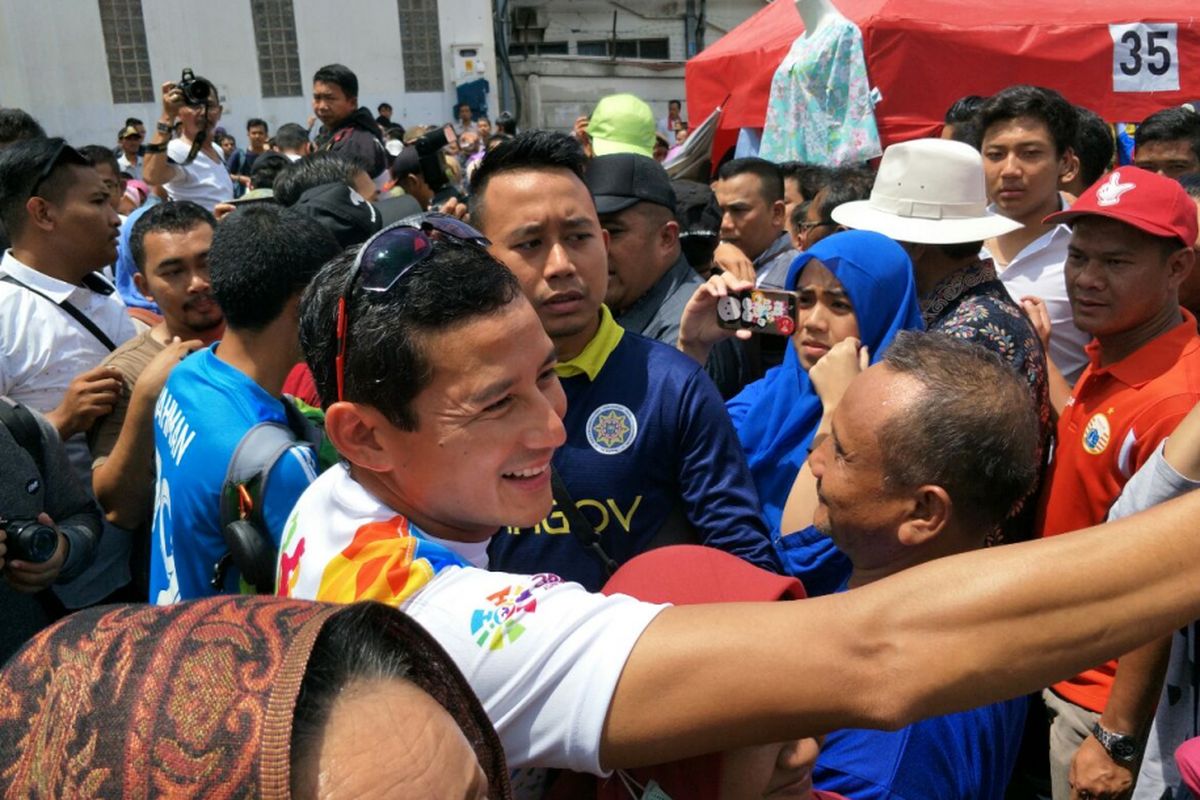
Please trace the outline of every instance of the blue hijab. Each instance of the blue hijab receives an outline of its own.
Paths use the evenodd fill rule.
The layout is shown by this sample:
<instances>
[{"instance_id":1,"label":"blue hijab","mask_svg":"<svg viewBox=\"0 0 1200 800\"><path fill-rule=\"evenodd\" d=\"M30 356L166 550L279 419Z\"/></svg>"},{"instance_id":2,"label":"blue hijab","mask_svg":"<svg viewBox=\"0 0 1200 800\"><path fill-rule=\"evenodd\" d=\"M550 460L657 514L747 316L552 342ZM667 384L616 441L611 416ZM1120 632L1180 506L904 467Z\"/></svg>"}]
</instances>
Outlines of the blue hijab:
<instances>
[{"instance_id":1,"label":"blue hijab","mask_svg":"<svg viewBox=\"0 0 1200 800\"><path fill-rule=\"evenodd\" d=\"M790 341L783 362L726 403L744 450L771 531L779 530L782 511L791 489L808 454L807 448L823 414L823 407ZM812 260L820 261L845 288L856 315L860 340L868 347L872 364L877 361L900 330L922 330L924 326L918 304L911 262L904 250L891 239L870 231L846 231L829 236L796 257L790 267L785 286L794 291L805 267Z\"/></svg>"}]
</instances>

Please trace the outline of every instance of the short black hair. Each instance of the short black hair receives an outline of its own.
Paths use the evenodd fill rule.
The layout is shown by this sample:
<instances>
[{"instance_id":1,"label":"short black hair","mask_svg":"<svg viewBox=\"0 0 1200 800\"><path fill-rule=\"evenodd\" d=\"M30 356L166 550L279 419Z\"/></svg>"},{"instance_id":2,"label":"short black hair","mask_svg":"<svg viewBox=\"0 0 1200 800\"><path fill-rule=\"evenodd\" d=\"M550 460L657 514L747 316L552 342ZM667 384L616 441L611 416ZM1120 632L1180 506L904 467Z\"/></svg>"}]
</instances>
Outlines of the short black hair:
<instances>
[{"instance_id":1,"label":"short black hair","mask_svg":"<svg viewBox=\"0 0 1200 800\"><path fill-rule=\"evenodd\" d=\"M979 528L980 541L1012 515L1033 490L1040 466L1040 426L1027 382L994 351L946 334L904 331L898 334L880 361L890 370L914 378L923 388L877 432L886 486L909 489L928 484L941 486L951 497L956 512Z\"/></svg>"},{"instance_id":2,"label":"short black hair","mask_svg":"<svg viewBox=\"0 0 1200 800\"><path fill-rule=\"evenodd\" d=\"M209 258L212 289L215 299L225 312L227 324L232 329L261 330L277 318L290 298L305 288L324 263L338 255L342 251L332 233L303 216L273 204L256 204L240 208L223 219L215 232Z\"/></svg>"},{"instance_id":3,"label":"short black hair","mask_svg":"<svg viewBox=\"0 0 1200 800\"><path fill-rule=\"evenodd\" d=\"M794 161L782 163L778 166L784 180L791 179L796 181L804 200L811 201L821 189L828 184L832 173L831 168L821 165Z\"/></svg>"},{"instance_id":4,"label":"short black hair","mask_svg":"<svg viewBox=\"0 0 1200 800\"><path fill-rule=\"evenodd\" d=\"M497 314L523 295L514 274L482 248L471 245L439 242L427 258L414 266L401 280L403 289L368 295L359 288L353 292L347 309L349 317L348 344L344 369L344 399L367 404L381 411L397 428L413 431L419 424L411 403L433 379L431 360L424 337L462 324L471 319ZM338 348L335 326L338 305L350 276L358 248L352 248L325 266L308 288L301 301L300 341L320 397L326 405L338 400L335 363Z\"/></svg>"},{"instance_id":5,"label":"short black hair","mask_svg":"<svg viewBox=\"0 0 1200 800\"><path fill-rule=\"evenodd\" d=\"M812 202L819 203L818 212L821 222L833 222L831 215L834 209L843 204L868 199L871 193L874 177L867 168L853 166L836 167L831 171L828 183Z\"/></svg>"},{"instance_id":6,"label":"short black hair","mask_svg":"<svg viewBox=\"0 0 1200 800\"><path fill-rule=\"evenodd\" d=\"M1078 137L1075 150L1080 162L1080 182L1085 187L1090 187L1108 171L1116 155L1116 144L1112 129L1097 113L1083 106L1076 106L1078 118Z\"/></svg>"},{"instance_id":7,"label":"short black hair","mask_svg":"<svg viewBox=\"0 0 1200 800\"><path fill-rule=\"evenodd\" d=\"M782 173L777 165L765 159L754 157L735 158L722 164L718 170L718 179L727 180L743 174L751 174L758 177L763 198L769 205L784 199L784 187Z\"/></svg>"},{"instance_id":8,"label":"short black hair","mask_svg":"<svg viewBox=\"0 0 1200 800\"><path fill-rule=\"evenodd\" d=\"M683 103L678 99L673 99L668 101L668 107L675 105L681 108Z\"/></svg>"},{"instance_id":9,"label":"short black hair","mask_svg":"<svg viewBox=\"0 0 1200 800\"><path fill-rule=\"evenodd\" d=\"M257 156L253 162L250 175L252 189L272 189L275 181L280 173L290 165L290 160L283 154L276 152L268 151Z\"/></svg>"},{"instance_id":10,"label":"short black hair","mask_svg":"<svg viewBox=\"0 0 1200 800\"><path fill-rule=\"evenodd\" d=\"M114 173L119 176L121 172L117 158L114 154L112 148L107 146L93 144L78 148L78 152L93 166L108 165Z\"/></svg>"},{"instance_id":11,"label":"short black hair","mask_svg":"<svg viewBox=\"0 0 1200 800\"><path fill-rule=\"evenodd\" d=\"M1015 85L1004 89L986 101L979 112L979 124L981 140L994 125L1024 117L1035 119L1043 123L1047 128L1055 145L1056 155L1061 156L1076 145L1078 126L1078 117L1074 106L1056 90L1029 85Z\"/></svg>"},{"instance_id":12,"label":"short black hair","mask_svg":"<svg viewBox=\"0 0 1200 800\"><path fill-rule=\"evenodd\" d=\"M503 111L497 117L495 121L497 130L502 133L515 137L518 132L518 127L516 118L509 111Z\"/></svg>"},{"instance_id":13,"label":"short black hair","mask_svg":"<svg viewBox=\"0 0 1200 800\"><path fill-rule=\"evenodd\" d=\"M38 122L27 112L18 108L0 108L0 148L6 147L14 142L34 138L46 138L46 132Z\"/></svg>"},{"instance_id":14,"label":"short black hair","mask_svg":"<svg viewBox=\"0 0 1200 800\"><path fill-rule=\"evenodd\" d=\"M332 84L338 86L348 98L357 98L359 89L358 79L354 72L342 64L334 63L322 67L314 74L313 83L320 82Z\"/></svg>"},{"instance_id":15,"label":"short black hair","mask_svg":"<svg viewBox=\"0 0 1200 800\"><path fill-rule=\"evenodd\" d=\"M308 130L297 123L285 123L278 128L274 137L276 145L282 149L295 149L310 141Z\"/></svg>"},{"instance_id":16,"label":"short black hair","mask_svg":"<svg viewBox=\"0 0 1200 800\"><path fill-rule=\"evenodd\" d=\"M269 132L269 127L266 121L260 118L250 118L247 122L246 127L247 131L256 127L262 127L264 130Z\"/></svg>"},{"instance_id":17,"label":"short black hair","mask_svg":"<svg viewBox=\"0 0 1200 800\"><path fill-rule=\"evenodd\" d=\"M64 142L61 138L36 137L17 141L0 151L0 222L10 238L18 237L24 229L27 219L26 204L38 181L41 172L49 160ZM60 202L71 184L64 177L69 174L68 166L81 166L76 162L56 166L48 177L42 181L39 191L40 196L51 202Z\"/></svg>"},{"instance_id":18,"label":"short black hair","mask_svg":"<svg viewBox=\"0 0 1200 800\"><path fill-rule=\"evenodd\" d=\"M563 169L570 172L583 181L586 158L581 146L574 138L564 133L544 130L532 130L520 134L490 150L480 162L471 179L469 202L471 220L478 229L483 225L484 207L483 200L488 184L495 176L514 171Z\"/></svg>"},{"instance_id":19,"label":"short black hair","mask_svg":"<svg viewBox=\"0 0 1200 800\"><path fill-rule=\"evenodd\" d=\"M944 123L948 125L957 125L975 120L986 100L982 95L967 95L955 101L947 110L944 116Z\"/></svg>"},{"instance_id":20,"label":"short black hair","mask_svg":"<svg viewBox=\"0 0 1200 800\"><path fill-rule=\"evenodd\" d=\"M390 111L394 109L388 102L383 102L378 105L377 110L381 114L385 109Z\"/></svg>"},{"instance_id":21,"label":"short black hair","mask_svg":"<svg viewBox=\"0 0 1200 800\"><path fill-rule=\"evenodd\" d=\"M141 119L134 117L127 117L125 121L124 126L136 126L145 125Z\"/></svg>"},{"instance_id":22,"label":"short black hair","mask_svg":"<svg viewBox=\"0 0 1200 800\"><path fill-rule=\"evenodd\" d=\"M217 224L214 215L201 206L191 201L167 201L155 205L138 217L130 231L128 244L131 256L139 272L144 273L146 267L144 241L148 234L160 232L182 233L204 224L215 230Z\"/></svg>"},{"instance_id":23,"label":"short black hair","mask_svg":"<svg viewBox=\"0 0 1200 800\"><path fill-rule=\"evenodd\" d=\"M1139 147L1146 143L1167 141L1184 140L1188 142L1196 158L1200 161L1200 114L1188 107L1179 106L1158 111L1146 118L1138 127L1135 134L1135 146Z\"/></svg>"},{"instance_id":24,"label":"short black hair","mask_svg":"<svg viewBox=\"0 0 1200 800\"><path fill-rule=\"evenodd\" d=\"M301 195L309 189L329 183L340 182L352 187L358 174L364 171L358 163L335 152L326 150L318 152L287 165L276 178L273 185L275 199L283 206L290 206L299 201Z\"/></svg>"}]
</instances>

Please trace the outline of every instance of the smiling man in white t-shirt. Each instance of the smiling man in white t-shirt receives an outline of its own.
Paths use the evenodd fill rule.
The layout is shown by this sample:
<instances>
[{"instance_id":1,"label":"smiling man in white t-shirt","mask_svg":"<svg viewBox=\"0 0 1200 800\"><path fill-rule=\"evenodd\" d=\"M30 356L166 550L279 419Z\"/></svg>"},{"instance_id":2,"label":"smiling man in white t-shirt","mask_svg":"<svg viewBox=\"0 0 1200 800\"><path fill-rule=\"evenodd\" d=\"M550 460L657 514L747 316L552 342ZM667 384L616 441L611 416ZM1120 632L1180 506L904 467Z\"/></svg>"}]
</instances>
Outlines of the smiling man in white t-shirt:
<instances>
[{"instance_id":1,"label":"smiling man in white t-shirt","mask_svg":"<svg viewBox=\"0 0 1200 800\"><path fill-rule=\"evenodd\" d=\"M423 217L421 231L398 223L365 243L358 268L354 251L327 264L301 301L301 340L326 410L326 432L345 460L306 489L285 526L277 578L279 594L333 602L376 600L404 609L434 635L470 681L499 732L511 767L561 767L592 772L662 762L757 743L783 741L847 726L887 727L1020 694L1200 616L1200 564L1178 566L1168 554L1199 545L1200 494L1115 527L1139 533L1136 549L1119 546L1128 536L1069 536L940 559L848 593L794 604L661 607L622 596L598 597L553 575L517 575L485 571L487 541L502 525L533 525L551 509L550 457L563 440L564 396L554 369L554 348L512 274L484 251L478 232L448 218Z\"/></svg>"}]
</instances>

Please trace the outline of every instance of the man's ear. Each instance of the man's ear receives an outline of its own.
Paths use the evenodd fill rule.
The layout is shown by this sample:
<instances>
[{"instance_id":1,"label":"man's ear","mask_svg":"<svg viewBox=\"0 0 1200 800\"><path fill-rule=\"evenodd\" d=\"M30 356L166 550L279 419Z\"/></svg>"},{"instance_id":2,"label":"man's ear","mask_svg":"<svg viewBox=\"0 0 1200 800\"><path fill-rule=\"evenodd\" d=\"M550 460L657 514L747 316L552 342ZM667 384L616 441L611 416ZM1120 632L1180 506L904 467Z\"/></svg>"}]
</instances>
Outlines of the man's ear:
<instances>
[{"instance_id":1,"label":"man's ear","mask_svg":"<svg viewBox=\"0 0 1200 800\"><path fill-rule=\"evenodd\" d=\"M911 492L911 506L905 520L901 523L898 535L899 542L905 546L921 546L933 540L946 530L952 511L952 501L945 488L935 485L922 485Z\"/></svg>"},{"instance_id":2,"label":"man's ear","mask_svg":"<svg viewBox=\"0 0 1200 800\"><path fill-rule=\"evenodd\" d=\"M1191 247L1182 247L1170 256L1167 261L1169 276L1169 284L1176 292L1183 282L1196 267L1196 250Z\"/></svg>"},{"instance_id":3,"label":"man's ear","mask_svg":"<svg viewBox=\"0 0 1200 800\"><path fill-rule=\"evenodd\" d=\"M1074 180L1078 173L1080 168L1080 160L1075 152L1073 147L1068 147L1065 151L1060 159L1059 170L1059 186L1069 183Z\"/></svg>"},{"instance_id":4,"label":"man's ear","mask_svg":"<svg viewBox=\"0 0 1200 800\"><path fill-rule=\"evenodd\" d=\"M26 210L28 214L27 224L31 224L47 232L53 232L56 218L55 206L44 198L37 196L29 198L26 202Z\"/></svg>"},{"instance_id":5,"label":"man's ear","mask_svg":"<svg viewBox=\"0 0 1200 800\"><path fill-rule=\"evenodd\" d=\"M133 273L133 281L135 286L140 294L147 299L153 301L155 300L149 288L148 281L141 270L135 269Z\"/></svg>"},{"instance_id":6,"label":"man's ear","mask_svg":"<svg viewBox=\"0 0 1200 800\"><path fill-rule=\"evenodd\" d=\"M340 455L357 467L374 472L387 472L393 468L393 460L381 434L391 424L378 410L363 404L342 401L333 404L325 411L325 432Z\"/></svg>"},{"instance_id":7,"label":"man's ear","mask_svg":"<svg viewBox=\"0 0 1200 800\"><path fill-rule=\"evenodd\" d=\"M773 224L782 229L786 227L786 217L787 211L785 201L781 199L774 202L771 208L771 216Z\"/></svg>"},{"instance_id":8,"label":"man's ear","mask_svg":"<svg viewBox=\"0 0 1200 800\"><path fill-rule=\"evenodd\" d=\"M658 239L658 244L661 249L666 250L671 250L679 243L679 225L677 221L673 220L669 220L660 229Z\"/></svg>"}]
</instances>

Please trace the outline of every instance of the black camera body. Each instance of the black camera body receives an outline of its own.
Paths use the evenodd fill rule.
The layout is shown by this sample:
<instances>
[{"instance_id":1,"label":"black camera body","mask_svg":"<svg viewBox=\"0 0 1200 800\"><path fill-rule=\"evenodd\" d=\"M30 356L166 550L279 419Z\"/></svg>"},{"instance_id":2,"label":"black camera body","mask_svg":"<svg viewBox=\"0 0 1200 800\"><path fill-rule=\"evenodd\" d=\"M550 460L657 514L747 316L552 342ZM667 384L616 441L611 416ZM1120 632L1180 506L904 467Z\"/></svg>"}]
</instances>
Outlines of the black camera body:
<instances>
[{"instance_id":1,"label":"black camera body","mask_svg":"<svg viewBox=\"0 0 1200 800\"><path fill-rule=\"evenodd\" d=\"M33 563L43 563L52 558L58 547L58 532L52 527L33 519L16 517L1 523L7 535L5 544L7 549L6 560L18 560Z\"/></svg>"},{"instance_id":2,"label":"black camera body","mask_svg":"<svg viewBox=\"0 0 1200 800\"><path fill-rule=\"evenodd\" d=\"M203 77L196 77L190 68L184 68L178 86L184 98L186 105L194 107L207 105L208 101L217 99L216 86Z\"/></svg>"}]
</instances>

